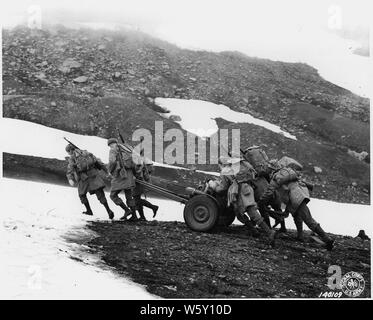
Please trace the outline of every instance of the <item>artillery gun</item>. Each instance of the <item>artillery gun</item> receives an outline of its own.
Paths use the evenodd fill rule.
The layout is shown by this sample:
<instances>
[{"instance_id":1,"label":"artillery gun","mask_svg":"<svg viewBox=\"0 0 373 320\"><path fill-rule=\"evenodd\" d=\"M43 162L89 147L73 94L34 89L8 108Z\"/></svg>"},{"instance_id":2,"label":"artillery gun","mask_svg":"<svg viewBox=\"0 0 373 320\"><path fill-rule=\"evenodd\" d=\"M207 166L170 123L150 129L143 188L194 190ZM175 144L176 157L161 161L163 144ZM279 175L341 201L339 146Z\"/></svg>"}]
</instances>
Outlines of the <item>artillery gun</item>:
<instances>
[{"instance_id":1,"label":"artillery gun","mask_svg":"<svg viewBox=\"0 0 373 320\"><path fill-rule=\"evenodd\" d=\"M227 201L225 195L212 194L204 192L202 187L200 186L196 188L188 187L185 188L182 193L177 193L151 183L141 180L135 180L149 191L153 192L171 200L177 201L185 205L183 214L184 220L188 227L194 231L203 232L207 232L212 230L218 226L228 226L233 223L235 216L233 209L227 206Z\"/></svg>"}]
</instances>

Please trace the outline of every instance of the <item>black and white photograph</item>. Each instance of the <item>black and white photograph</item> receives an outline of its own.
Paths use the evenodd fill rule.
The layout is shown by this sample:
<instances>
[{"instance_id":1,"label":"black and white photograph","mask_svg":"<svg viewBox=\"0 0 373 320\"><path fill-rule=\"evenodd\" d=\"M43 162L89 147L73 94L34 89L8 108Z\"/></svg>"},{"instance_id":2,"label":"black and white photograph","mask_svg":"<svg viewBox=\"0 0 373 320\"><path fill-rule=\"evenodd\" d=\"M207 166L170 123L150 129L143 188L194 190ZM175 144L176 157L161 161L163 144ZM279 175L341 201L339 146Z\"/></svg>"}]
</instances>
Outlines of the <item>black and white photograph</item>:
<instances>
[{"instance_id":1,"label":"black and white photograph","mask_svg":"<svg viewBox=\"0 0 373 320\"><path fill-rule=\"evenodd\" d=\"M122 300L141 301L126 308L139 316L161 316L165 318L199 315L221 316L236 313L233 300L245 306L248 300L371 300L371 238L373 234L371 199L370 138L370 103L373 91L373 67L371 55L373 8L366 0L187 0L103 0L80 1L15 0L2 2L0 12L1 36L0 197L0 300Z\"/></svg>"}]
</instances>

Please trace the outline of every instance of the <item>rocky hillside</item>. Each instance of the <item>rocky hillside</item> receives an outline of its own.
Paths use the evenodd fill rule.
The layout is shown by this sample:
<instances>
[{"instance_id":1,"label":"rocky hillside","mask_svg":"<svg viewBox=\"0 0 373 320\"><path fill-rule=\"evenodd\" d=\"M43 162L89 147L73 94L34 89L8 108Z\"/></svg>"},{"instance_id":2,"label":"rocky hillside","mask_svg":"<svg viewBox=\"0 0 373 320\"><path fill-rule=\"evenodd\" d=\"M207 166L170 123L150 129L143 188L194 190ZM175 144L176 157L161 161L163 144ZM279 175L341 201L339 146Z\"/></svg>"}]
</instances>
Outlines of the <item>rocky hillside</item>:
<instances>
[{"instance_id":1,"label":"rocky hillside","mask_svg":"<svg viewBox=\"0 0 373 320\"><path fill-rule=\"evenodd\" d=\"M248 113L281 126L285 130L297 136L298 141L294 142L254 125L240 125L243 144L265 143L271 156L278 158L284 153L301 161L306 167L305 174L319 186L318 196L326 198L363 203L369 202L370 183L369 148L369 100L358 96L321 78L316 70L308 65L278 62L263 59L251 58L236 52L214 53L210 52L185 50L141 33L125 31L117 32L68 29L60 25L41 30L30 30L22 27L11 30L3 30L3 74L4 116L22 119L73 132L107 137L115 135L118 127L128 138L137 127L154 130L154 120L163 120L165 129L179 127L178 123L165 119L158 114L161 109L154 105L154 97L167 97L205 100L226 105L234 110ZM219 127L227 127L235 125L219 119ZM315 166L322 168L317 175L314 170Z\"/></svg>"}]
</instances>

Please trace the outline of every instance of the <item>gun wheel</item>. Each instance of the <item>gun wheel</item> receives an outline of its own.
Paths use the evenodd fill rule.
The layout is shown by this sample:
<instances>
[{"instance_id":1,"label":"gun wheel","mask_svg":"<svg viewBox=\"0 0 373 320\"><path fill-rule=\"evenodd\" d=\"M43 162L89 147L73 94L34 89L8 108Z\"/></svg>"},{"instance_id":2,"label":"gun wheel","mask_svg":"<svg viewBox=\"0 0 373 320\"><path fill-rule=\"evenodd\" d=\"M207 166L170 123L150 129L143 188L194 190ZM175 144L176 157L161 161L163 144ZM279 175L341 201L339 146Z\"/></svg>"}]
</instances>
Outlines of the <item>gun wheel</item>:
<instances>
[{"instance_id":1,"label":"gun wheel","mask_svg":"<svg viewBox=\"0 0 373 320\"><path fill-rule=\"evenodd\" d=\"M193 231L204 232L212 230L216 225L218 221L219 212L217 203L213 199L206 195L198 195L193 197L189 200L185 206L184 211L184 219L189 228L193 230Z\"/></svg>"}]
</instances>

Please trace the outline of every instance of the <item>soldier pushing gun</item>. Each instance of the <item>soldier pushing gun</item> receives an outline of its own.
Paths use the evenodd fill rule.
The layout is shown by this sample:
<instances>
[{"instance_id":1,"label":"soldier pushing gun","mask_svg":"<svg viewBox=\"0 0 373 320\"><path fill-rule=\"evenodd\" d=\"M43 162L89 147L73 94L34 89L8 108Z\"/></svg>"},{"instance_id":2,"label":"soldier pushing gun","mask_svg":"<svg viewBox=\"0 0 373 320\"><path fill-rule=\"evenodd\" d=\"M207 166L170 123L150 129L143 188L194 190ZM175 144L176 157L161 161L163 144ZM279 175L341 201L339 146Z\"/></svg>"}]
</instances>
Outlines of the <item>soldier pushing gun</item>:
<instances>
[{"instance_id":1,"label":"soldier pushing gun","mask_svg":"<svg viewBox=\"0 0 373 320\"><path fill-rule=\"evenodd\" d=\"M93 215L86 193L95 194L100 202L105 208L110 219L114 219L114 214L109 206L104 192L105 184L98 171L102 170L108 175L108 171L104 163L86 150L82 150L65 138L64 139L69 143L66 147L66 152L69 154L67 170L67 174L66 174L68 181L71 186L77 186L79 197L86 210L83 214L89 215Z\"/></svg>"},{"instance_id":2,"label":"soldier pushing gun","mask_svg":"<svg viewBox=\"0 0 373 320\"><path fill-rule=\"evenodd\" d=\"M136 204L133 195L133 190L135 186L135 165L132 159L131 151L119 144L117 138L111 138L107 140L110 148L109 157L109 171L112 176L110 197L113 202L124 210L124 214L121 218L121 220L127 220L128 216L131 216L130 220L134 221L138 220L136 213ZM126 205L118 195L123 191L125 193L126 201Z\"/></svg>"}]
</instances>

